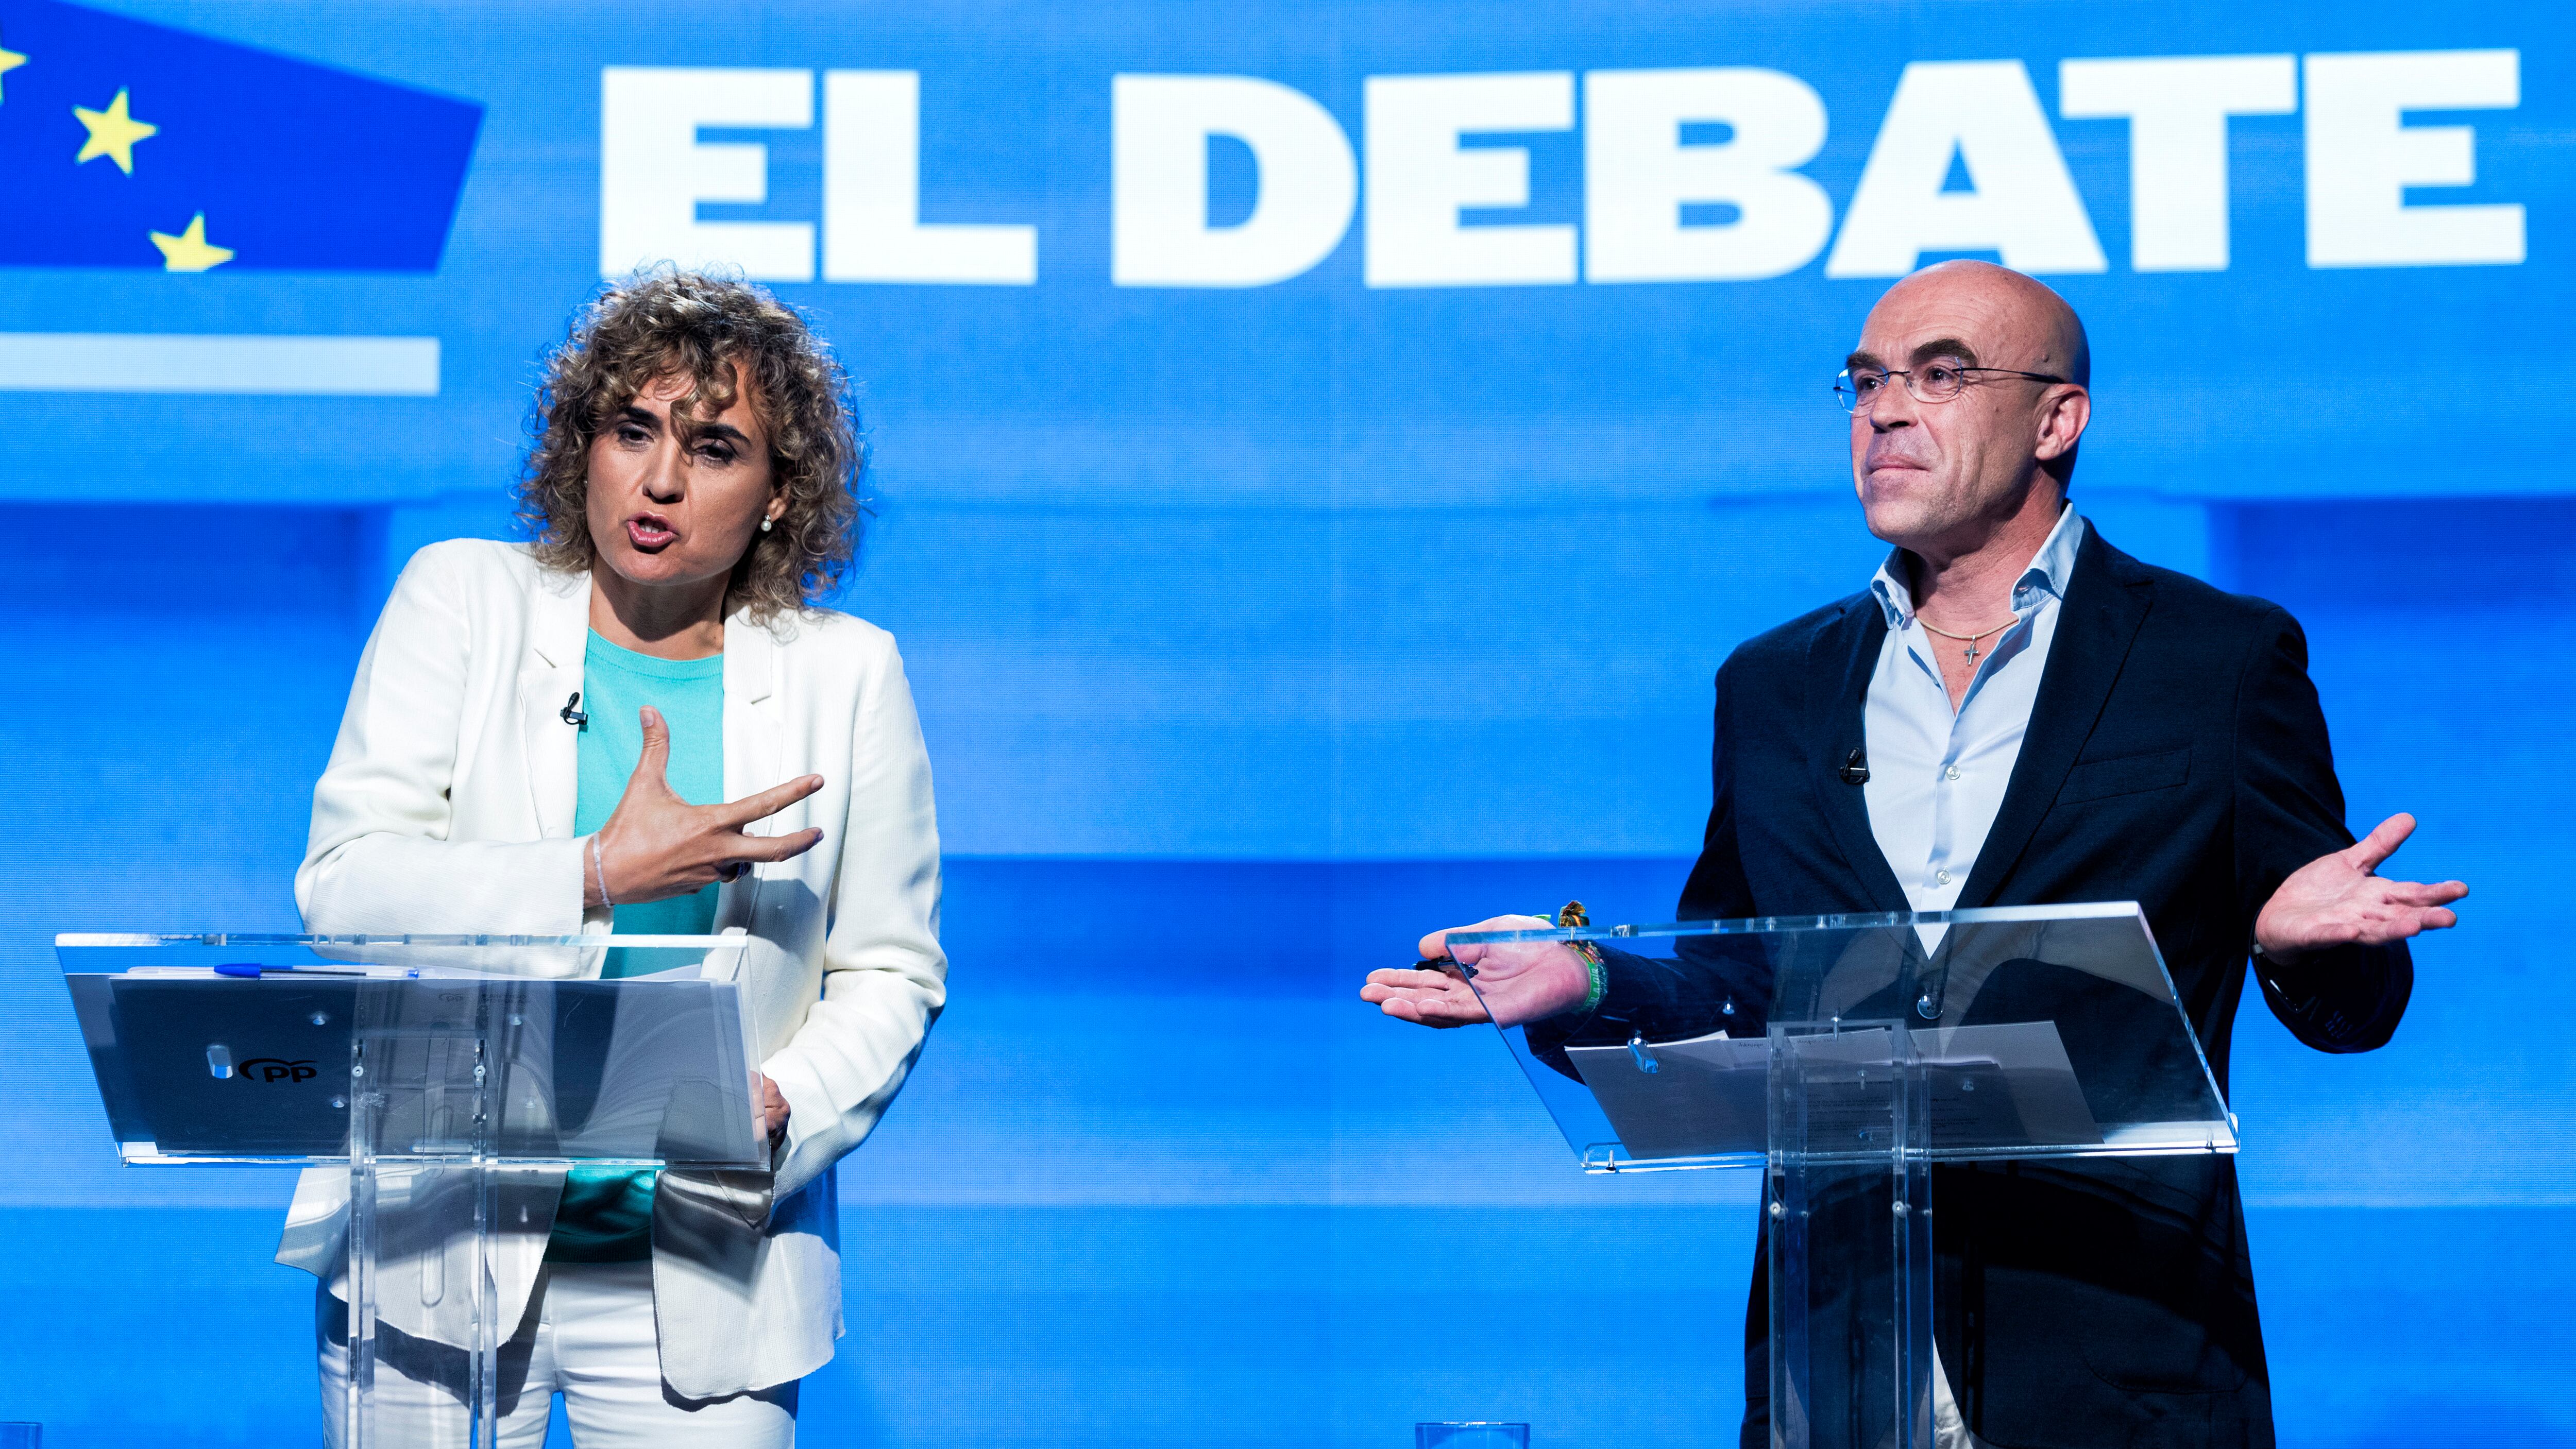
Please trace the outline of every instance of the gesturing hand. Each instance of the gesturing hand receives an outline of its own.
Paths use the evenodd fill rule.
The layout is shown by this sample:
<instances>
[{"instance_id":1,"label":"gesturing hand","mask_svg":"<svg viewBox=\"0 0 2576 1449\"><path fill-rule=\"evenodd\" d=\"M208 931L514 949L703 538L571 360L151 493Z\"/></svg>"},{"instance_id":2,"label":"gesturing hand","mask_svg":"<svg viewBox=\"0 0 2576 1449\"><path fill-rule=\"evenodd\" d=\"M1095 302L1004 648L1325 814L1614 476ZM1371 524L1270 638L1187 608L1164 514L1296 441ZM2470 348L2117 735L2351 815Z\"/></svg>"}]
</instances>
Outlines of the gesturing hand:
<instances>
[{"instance_id":1,"label":"gesturing hand","mask_svg":"<svg viewBox=\"0 0 2576 1449\"><path fill-rule=\"evenodd\" d=\"M1426 935L1417 946L1424 965L1415 969L1390 968L1371 971L1360 993L1363 1000L1379 1005L1385 1014L1435 1028L1457 1027L1491 1019L1506 1027L1555 1015L1581 1002L1590 991L1590 968L1561 942L1470 943L1450 948L1448 933L1552 929L1552 923L1533 916L1507 915ZM1471 988L1460 965L1476 967L1475 985Z\"/></svg>"},{"instance_id":2,"label":"gesturing hand","mask_svg":"<svg viewBox=\"0 0 2576 1449\"><path fill-rule=\"evenodd\" d=\"M693 807L673 792L665 779L671 735L658 711L647 706L639 711L643 738L638 763L614 812L598 832L600 874L585 869L585 907L601 906L603 888L609 901L622 904L642 903L691 893L719 880L732 880L747 863L782 861L803 853L822 840L822 830L810 828L787 836L755 837L742 829L814 794L824 784L821 776L807 775L738 801Z\"/></svg>"},{"instance_id":3,"label":"gesturing hand","mask_svg":"<svg viewBox=\"0 0 2576 1449\"><path fill-rule=\"evenodd\" d=\"M2381 944L2456 925L2458 916L2446 906L2470 893L2467 885L2457 880L2431 884L2383 879L2373 872L2410 836L2417 822L2404 812L2388 818L2354 846L2319 858L2288 877L2259 912L2255 935L2265 955L2284 962L2306 952L2351 944Z\"/></svg>"}]
</instances>

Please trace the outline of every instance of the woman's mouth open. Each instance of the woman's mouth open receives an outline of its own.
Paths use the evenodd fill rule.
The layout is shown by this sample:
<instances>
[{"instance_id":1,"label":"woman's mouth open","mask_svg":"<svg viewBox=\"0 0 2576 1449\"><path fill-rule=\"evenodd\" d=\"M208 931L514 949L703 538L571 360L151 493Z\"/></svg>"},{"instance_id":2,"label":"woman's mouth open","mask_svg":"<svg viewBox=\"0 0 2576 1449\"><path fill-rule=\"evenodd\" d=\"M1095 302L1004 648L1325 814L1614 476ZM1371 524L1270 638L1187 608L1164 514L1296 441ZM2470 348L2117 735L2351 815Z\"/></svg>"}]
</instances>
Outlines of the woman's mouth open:
<instances>
[{"instance_id":1,"label":"woman's mouth open","mask_svg":"<svg viewBox=\"0 0 2576 1449\"><path fill-rule=\"evenodd\" d=\"M639 552L656 553L676 540L677 532L666 519L654 514L642 514L630 518L625 522L630 542Z\"/></svg>"}]
</instances>

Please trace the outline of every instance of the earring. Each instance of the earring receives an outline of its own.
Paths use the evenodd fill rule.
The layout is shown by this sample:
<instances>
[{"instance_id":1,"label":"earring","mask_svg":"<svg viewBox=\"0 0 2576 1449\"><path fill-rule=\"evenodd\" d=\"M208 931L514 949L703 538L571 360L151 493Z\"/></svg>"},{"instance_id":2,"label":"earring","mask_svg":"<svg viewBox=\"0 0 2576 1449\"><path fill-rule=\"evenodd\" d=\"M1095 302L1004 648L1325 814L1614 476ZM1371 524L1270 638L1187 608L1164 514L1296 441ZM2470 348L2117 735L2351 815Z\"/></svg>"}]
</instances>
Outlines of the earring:
<instances>
[{"instance_id":1,"label":"earring","mask_svg":"<svg viewBox=\"0 0 2576 1449\"><path fill-rule=\"evenodd\" d=\"M767 533L772 531L774 520L765 516L760 526L761 533Z\"/></svg>"}]
</instances>

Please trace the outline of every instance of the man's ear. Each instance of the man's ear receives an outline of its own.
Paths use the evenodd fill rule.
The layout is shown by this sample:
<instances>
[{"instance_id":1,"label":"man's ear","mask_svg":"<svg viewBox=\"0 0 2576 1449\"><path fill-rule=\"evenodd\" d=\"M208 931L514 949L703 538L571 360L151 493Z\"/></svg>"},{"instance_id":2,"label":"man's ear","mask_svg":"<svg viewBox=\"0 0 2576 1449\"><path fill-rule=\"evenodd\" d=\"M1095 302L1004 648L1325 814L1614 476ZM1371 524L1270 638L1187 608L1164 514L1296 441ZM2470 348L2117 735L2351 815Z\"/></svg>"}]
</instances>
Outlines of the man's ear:
<instances>
[{"instance_id":1,"label":"man's ear","mask_svg":"<svg viewBox=\"0 0 2576 1449\"><path fill-rule=\"evenodd\" d=\"M2049 462L2073 453L2089 423L2090 404L2089 393L2081 388L2069 387L2045 405L2041 417L2035 455L2041 462Z\"/></svg>"}]
</instances>

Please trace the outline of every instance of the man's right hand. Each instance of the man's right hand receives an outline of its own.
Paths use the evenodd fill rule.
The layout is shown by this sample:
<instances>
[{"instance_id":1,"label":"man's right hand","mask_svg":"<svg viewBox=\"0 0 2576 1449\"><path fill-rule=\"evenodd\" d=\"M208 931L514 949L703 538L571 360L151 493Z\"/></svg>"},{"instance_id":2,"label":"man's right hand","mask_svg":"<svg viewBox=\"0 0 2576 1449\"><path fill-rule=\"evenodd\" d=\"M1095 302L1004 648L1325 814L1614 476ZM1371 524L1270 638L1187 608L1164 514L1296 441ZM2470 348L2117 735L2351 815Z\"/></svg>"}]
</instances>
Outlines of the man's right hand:
<instances>
[{"instance_id":1,"label":"man's right hand","mask_svg":"<svg viewBox=\"0 0 2576 1449\"><path fill-rule=\"evenodd\" d=\"M1446 939L1452 933L1553 929L1553 923L1534 916L1507 915L1426 935L1417 946L1424 965L1415 969L1388 968L1371 972L1361 992L1363 1000L1379 1005L1385 1014L1435 1028L1456 1027L1490 1019L1506 1027L1556 1015L1581 1004L1590 991L1590 967L1562 942L1467 943L1452 949ZM1471 989L1461 966L1475 967L1475 984Z\"/></svg>"},{"instance_id":2,"label":"man's right hand","mask_svg":"<svg viewBox=\"0 0 2576 1449\"><path fill-rule=\"evenodd\" d=\"M807 775L738 801L693 807L671 790L665 777L671 736L657 709L641 708L642 745L638 763L615 810L596 835L604 880L584 861L584 904L591 909L606 903L633 904L690 894L720 880L733 880L749 863L783 861L806 852L822 839L823 831L813 828L778 837L749 837L742 829L814 794L824 783L820 776Z\"/></svg>"}]
</instances>

